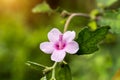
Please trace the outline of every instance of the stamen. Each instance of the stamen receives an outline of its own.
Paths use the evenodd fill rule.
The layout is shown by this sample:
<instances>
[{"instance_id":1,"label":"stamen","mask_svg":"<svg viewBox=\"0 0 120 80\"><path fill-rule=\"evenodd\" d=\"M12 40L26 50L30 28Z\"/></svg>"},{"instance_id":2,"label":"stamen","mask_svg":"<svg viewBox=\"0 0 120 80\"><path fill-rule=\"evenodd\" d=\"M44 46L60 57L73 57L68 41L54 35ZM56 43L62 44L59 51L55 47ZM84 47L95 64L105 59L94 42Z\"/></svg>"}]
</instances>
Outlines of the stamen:
<instances>
[{"instance_id":1,"label":"stamen","mask_svg":"<svg viewBox=\"0 0 120 80\"><path fill-rule=\"evenodd\" d=\"M63 35L59 35L59 40L56 44L56 46L55 44L56 49L60 50L64 49L65 45L66 45L64 41L63 40Z\"/></svg>"},{"instance_id":2,"label":"stamen","mask_svg":"<svg viewBox=\"0 0 120 80\"><path fill-rule=\"evenodd\" d=\"M59 49L62 49L63 47L63 35L59 35Z\"/></svg>"},{"instance_id":3,"label":"stamen","mask_svg":"<svg viewBox=\"0 0 120 80\"><path fill-rule=\"evenodd\" d=\"M59 35L59 41L62 41L63 39L63 35Z\"/></svg>"}]
</instances>

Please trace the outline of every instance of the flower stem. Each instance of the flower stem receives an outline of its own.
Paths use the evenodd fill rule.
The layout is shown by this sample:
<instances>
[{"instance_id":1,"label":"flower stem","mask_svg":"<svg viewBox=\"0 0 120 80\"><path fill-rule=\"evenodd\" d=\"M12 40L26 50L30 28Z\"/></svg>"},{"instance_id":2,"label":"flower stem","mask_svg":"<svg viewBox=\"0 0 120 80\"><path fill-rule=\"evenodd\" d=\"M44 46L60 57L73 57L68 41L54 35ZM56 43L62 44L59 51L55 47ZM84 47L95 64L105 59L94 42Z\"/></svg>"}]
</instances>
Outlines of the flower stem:
<instances>
[{"instance_id":1,"label":"flower stem","mask_svg":"<svg viewBox=\"0 0 120 80\"><path fill-rule=\"evenodd\" d=\"M66 32L72 18L76 16L81 16L90 18L90 15L83 13L71 13L66 22L64 28L64 32Z\"/></svg>"},{"instance_id":2,"label":"flower stem","mask_svg":"<svg viewBox=\"0 0 120 80\"><path fill-rule=\"evenodd\" d=\"M55 68L57 64L57 63L56 61L52 67Z\"/></svg>"}]
</instances>

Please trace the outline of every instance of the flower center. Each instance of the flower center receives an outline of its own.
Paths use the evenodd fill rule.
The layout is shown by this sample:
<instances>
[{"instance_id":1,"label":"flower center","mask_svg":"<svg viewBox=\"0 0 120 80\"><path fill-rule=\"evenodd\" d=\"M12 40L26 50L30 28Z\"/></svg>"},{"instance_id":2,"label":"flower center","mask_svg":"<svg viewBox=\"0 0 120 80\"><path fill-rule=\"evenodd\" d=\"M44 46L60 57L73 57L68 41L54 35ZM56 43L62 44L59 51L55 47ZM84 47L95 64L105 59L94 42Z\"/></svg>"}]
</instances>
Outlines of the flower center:
<instances>
[{"instance_id":1,"label":"flower center","mask_svg":"<svg viewBox=\"0 0 120 80\"><path fill-rule=\"evenodd\" d=\"M63 35L59 35L59 41L55 44L55 48L58 50L60 50L64 49L66 45L65 41L63 41Z\"/></svg>"}]
</instances>

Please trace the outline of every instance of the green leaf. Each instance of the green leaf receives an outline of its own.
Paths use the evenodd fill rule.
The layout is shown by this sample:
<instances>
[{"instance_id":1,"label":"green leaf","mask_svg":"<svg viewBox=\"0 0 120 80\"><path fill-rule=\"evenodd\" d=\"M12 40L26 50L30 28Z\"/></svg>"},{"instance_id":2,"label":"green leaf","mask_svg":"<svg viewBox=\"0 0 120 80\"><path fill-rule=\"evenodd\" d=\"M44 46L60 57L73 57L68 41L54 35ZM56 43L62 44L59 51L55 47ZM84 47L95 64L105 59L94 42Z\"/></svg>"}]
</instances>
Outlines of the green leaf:
<instances>
[{"instance_id":1,"label":"green leaf","mask_svg":"<svg viewBox=\"0 0 120 80\"><path fill-rule=\"evenodd\" d=\"M47 12L51 12L52 10L48 4L44 1L42 3L38 5L34 8L33 8L32 12L36 13L40 12L43 13Z\"/></svg>"},{"instance_id":2,"label":"green leaf","mask_svg":"<svg viewBox=\"0 0 120 80\"><path fill-rule=\"evenodd\" d=\"M40 70L45 68L47 66L45 66L41 64L36 63L34 62L28 61L27 60L26 65L37 70L39 70L40 68Z\"/></svg>"},{"instance_id":3,"label":"green leaf","mask_svg":"<svg viewBox=\"0 0 120 80\"><path fill-rule=\"evenodd\" d=\"M98 22L99 25L102 26L108 26L108 24L111 28L111 31L115 33L120 33L120 9L117 11L107 11L103 14L103 18L102 16Z\"/></svg>"},{"instance_id":4,"label":"green leaf","mask_svg":"<svg viewBox=\"0 0 120 80\"><path fill-rule=\"evenodd\" d=\"M105 7L109 7L110 6L118 0L97 0L97 1L98 6L102 7L101 6Z\"/></svg>"},{"instance_id":5,"label":"green leaf","mask_svg":"<svg viewBox=\"0 0 120 80\"><path fill-rule=\"evenodd\" d=\"M76 53L79 55L86 54L90 54L98 50L97 44L101 41L103 40L107 33L110 28L109 26L104 26L106 27L101 27L94 31L90 31L89 28L85 28L79 33L77 41L79 44L79 48L80 48L78 52Z\"/></svg>"}]
</instances>

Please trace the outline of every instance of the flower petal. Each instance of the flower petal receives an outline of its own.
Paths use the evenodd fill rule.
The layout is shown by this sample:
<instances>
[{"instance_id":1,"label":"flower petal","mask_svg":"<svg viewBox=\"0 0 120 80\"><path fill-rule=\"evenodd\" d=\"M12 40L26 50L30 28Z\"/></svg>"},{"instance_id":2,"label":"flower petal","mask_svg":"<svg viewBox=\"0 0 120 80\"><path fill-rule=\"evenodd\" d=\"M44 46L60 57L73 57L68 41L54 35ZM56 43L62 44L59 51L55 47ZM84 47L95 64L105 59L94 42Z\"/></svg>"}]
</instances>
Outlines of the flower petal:
<instances>
[{"instance_id":1,"label":"flower petal","mask_svg":"<svg viewBox=\"0 0 120 80\"><path fill-rule=\"evenodd\" d=\"M67 41L68 42L72 41L75 37L75 32L73 31L68 31L64 33L63 36L63 40Z\"/></svg>"},{"instance_id":2,"label":"flower petal","mask_svg":"<svg viewBox=\"0 0 120 80\"><path fill-rule=\"evenodd\" d=\"M74 41L70 42L66 45L65 51L71 54L75 54L79 49L78 43Z\"/></svg>"},{"instance_id":3,"label":"flower petal","mask_svg":"<svg viewBox=\"0 0 120 80\"><path fill-rule=\"evenodd\" d=\"M48 42L44 42L40 44L40 49L44 52L49 54L53 52L54 49L53 44L54 43Z\"/></svg>"},{"instance_id":4,"label":"flower petal","mask_svg":"<svg viewBox=\"0 0 120 80\"><path fill-rule=\"evenodd\" d=\"M64 58L66 54L64 50L55 50L51 56L51 60L58 62L61 62Z\"/></svg>"},{"instance_id":5,"label":"flower petal","mask_svg":"<svg viewBox=\"0 0 120 80\"><path fill-rule=\"evenodd\" d=\"M48 33L48 37L49 41L54 42L58 41L59 39L59 35L63 34L56 28L54 28Z\"/></svg>"}]
</instances>

